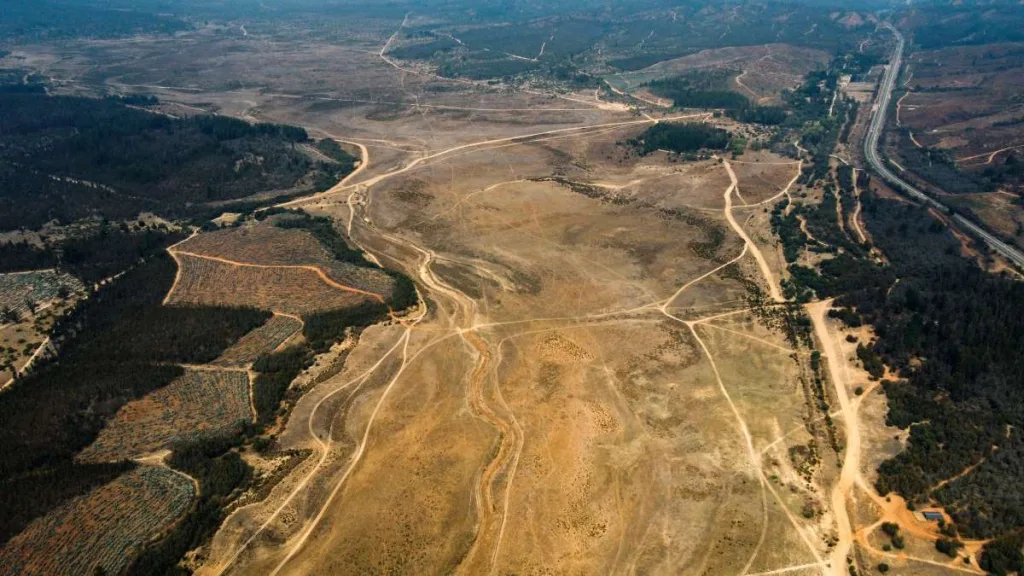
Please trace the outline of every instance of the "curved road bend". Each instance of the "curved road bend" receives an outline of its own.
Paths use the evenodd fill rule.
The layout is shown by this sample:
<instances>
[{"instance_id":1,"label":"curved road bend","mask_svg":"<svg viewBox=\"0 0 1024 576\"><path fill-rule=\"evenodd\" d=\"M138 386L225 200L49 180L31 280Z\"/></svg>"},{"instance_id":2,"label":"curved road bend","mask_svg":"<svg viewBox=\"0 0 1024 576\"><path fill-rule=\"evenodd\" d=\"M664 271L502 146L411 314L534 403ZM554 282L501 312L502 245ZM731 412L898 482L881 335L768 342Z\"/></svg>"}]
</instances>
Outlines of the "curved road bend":
<instances>
[{"instance_id":1,"label":"curved road bend","mask_svg":"<svg viewBox=\"0 0 1024 576\"><path fill-rule=\"evenodd\" d=\"M954 213L946 206L903 180L889 169L879 155L878 146L892 94L901 67L904 47L904 36L888 22L883 24L892 32L897 40L897 44L881 82L875 104L873 108L874 112L865 141L864 148L865 157L873 169L889 183L913 198L946 214L952 214L952 219L958 224L980 238L993 250L1006 258L1019 268L1024 269L1024 253L1002 241L981 227L960 215Z\"/></svg>"}]
</instances>

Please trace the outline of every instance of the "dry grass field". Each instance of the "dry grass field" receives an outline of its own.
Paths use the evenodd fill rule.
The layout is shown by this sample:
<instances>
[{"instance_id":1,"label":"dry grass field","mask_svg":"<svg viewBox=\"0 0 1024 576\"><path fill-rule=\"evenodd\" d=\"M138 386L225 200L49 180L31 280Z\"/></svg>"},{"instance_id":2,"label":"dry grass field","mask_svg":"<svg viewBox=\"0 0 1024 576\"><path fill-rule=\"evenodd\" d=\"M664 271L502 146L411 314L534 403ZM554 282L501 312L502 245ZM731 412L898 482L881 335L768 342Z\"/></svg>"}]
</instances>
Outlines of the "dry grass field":
<instances>
[{"instance_id":1,"label":"dry grass field","mask_svg":"<svg viewBox=\"0 0 1024 576\"><path fill-rule=\"evenodd\" d=\"M809 480L798 478L790 461L766 456L784 433L805 444L821 440L802 430L808 406L798 379L801 363L780 335L762 327L744 311L745 280L766 285L758 266L723 214L723 195L731 189L729 173L716 161L669 165L662 156L622 158L617 144L643 128L624 126L479 147L399 173L371 172L372 192L356 185L354 198L327 195L305 204L307 211L352 223L351 234L370 254L414 273L428 294L430 313L408 326L366 330L341 373L317 386L301 400L280 439L283 446L313 448L318 454L275 490L267 501L235 512L215 539L203 573L436 572L599 572L604 570L701 574L755 573L824 562L829 515L800 516L809 500L822 512L828 505L814 469ZM761 152L735 164L741 192L733 197L735 217L764 250L772 249L766 214L752 205L779 195L796 173L795 163ZM331 434L309 437L308 426Z\"/></svg>"},{"instance_id":2,"label":"dry grass field","mask_svg":"<svg viewBox=\"0 0 1024 576\"><path fill-rule=\"evenodd\" d=\"M1005 237L1014 239L1018 246L1024 247L1024 213L1018 195L1003 191L997 192L950 196L945 197L949 204L969 209L977 215L994 231Z\"/></svg>"},{"instance_id":3,"label":"dry grass field","mask_svg":"<svg viewBox=\"0 0 1024 576\"><path fill-rule=\"evenodd\" d=\"M998 44L991 45L947 48L938 50L918 52L910 56L904 82L911 93L901 102L899 119L901 124L913 132L915 139L923 145L947 149L958 159L965 168L978 168L978 164L989 164L989 154L1016 145L1024 145L1024 123L1005 124L1024 115L1024 109L1018 99L1024 84L1024 44ZM997 153L994 161L1008 152Z\"/></svg>"},{"instance_id":4,"label":"dry grass field","mask_svg":"<svg viewBox=\"0 0 1024 576\"><path fill-rule=\"evenodd\" d=\"M225 432L253 419L250 403L249 375L243 370L189 369L182 377L140 399L126 404L102 430L96 440L77 455L79 460L87 462L115 461L136 458L156 451L178 441L193 439Z\"/></svg>"},{"instance_id":5,"label":"dry grass field","mask_svg":"<svg viewBox=\"0 0 1024 576\"><path fill-rule=\"evenodd\" d=\"M0 551L0 563L5 573L45 576L96 574L116 574L125 569L144 544L184 514L195 494L195 487L189 479L168 469L141 465L111 482L74 499L31 523L26 530L8 542Z\"/></svg>"}]
</instances>

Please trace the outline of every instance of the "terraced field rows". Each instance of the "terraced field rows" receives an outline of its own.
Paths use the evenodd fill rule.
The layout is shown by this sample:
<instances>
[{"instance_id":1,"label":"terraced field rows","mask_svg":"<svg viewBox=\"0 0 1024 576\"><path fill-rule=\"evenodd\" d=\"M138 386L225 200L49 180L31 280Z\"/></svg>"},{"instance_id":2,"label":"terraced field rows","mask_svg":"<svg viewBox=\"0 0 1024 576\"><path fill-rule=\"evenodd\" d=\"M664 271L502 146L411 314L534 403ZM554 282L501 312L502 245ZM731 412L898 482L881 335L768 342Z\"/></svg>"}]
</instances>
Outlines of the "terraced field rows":
<instances>
[{"instance_id":1,"label":"terraced field rows","mask_svg":"<svg viewBox=\"0 0 1024 576\"><path fill-rule=\"evenodd\" d=\"M266 224L221 230L197 235L177 247L180 251L218 257L235 261L264 265L289 265L322 264L331 263L333 259L321 243L309 232L299 229L285 229Z\"/></svg>"},{"instance_id":2,"label":"terraced field rows","mask_svg":"<svg viewBox=\"0 0 1024 576\"><path fill-rule=\"evenodd\" d=\"M111 461L134 457L155 451L179 440L189 440L227 430L251 419L248 376L243 370L188 370L185 375L143 398L126 404L105 427L94 442L78 455L81 461Z\"/></svg>"},{"instance_id":3,"label":"terraced field rows","mask_svg":"<svg viewBox=\"0 0 1024 576\"><path fill-rule=\"evenodd\" d=\"M263 266L298 266L307 265L319 267L332 279L338 283L378 294L390 294L393 288L393 280L379 270L337 261L311 233L300 229L283 229L265 223L257 225L223 230L200 234L179 245L177 251Z\"/></svg>"},{"instance_id":4,"label":"terraced field rows","mask_svg":"<svg viewBox=\"0 0 1024 576\"><path fill-rule=\"evenodd\" d=\"M240 340L225 351L218 359L214 360L211 364L219 366L237 367L249 365L261 355L273 351L290 337L302 328L302 322L296 318L277 314L260 327L247 334Z\"/></svg>"},{"instance_id":5,"label":"terraced field rows","mask_svg":"<svg viewBox=\"0 0 1024 576\"><path fill-rule=\"evenodd\" d=\"M336 282L362 290L387 296L393 292L395 283L393 279L377 270L372 268L357 266L349 263L335 261L327 264L318 265L330 278Z\"/></svg>"},{"instance_id":6,"label":"terraced field rows","mask_svg":"<svg viewBox=\"0 0 1024 576\"><path fill-rule=\"evenodd\" d=\"M29 576L92 575L100 567L105 574L118 574L128 566L144 544L184 514L195 495L194 485L185 477L163 468L140 466L109 483L70 501L43 517L35 520L20 534L8 542L0 551L0 572Z\"/></svg>"},{"instance_id":7,"label":"terraced field rows","mask_svg":"<svg viewBox=\"0 0 1024 576\"><path fill-rule=\"evenodd\" d=\"M168 300L168 304L188 304L234 306L250 306L266 310L298 315L353 306L367 299L367 296L338 289L325 283L314 270L301 268L282 268L233 265L215 260L178 253L176 257L181 268L181 280Z\"/></svg>"}]
</instances>

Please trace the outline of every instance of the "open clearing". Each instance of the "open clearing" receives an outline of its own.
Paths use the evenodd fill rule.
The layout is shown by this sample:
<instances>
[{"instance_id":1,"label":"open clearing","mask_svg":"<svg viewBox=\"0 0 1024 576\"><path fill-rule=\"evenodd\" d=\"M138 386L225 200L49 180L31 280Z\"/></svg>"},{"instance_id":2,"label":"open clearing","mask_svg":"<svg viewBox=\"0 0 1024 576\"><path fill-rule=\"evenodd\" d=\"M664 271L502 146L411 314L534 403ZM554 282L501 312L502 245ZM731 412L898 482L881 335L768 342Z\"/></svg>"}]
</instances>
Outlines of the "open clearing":
<instances>
[{"instance_id":1,"label":"open clearing","mask_svg":"<svg viewBox=\"0 0 1024 576\"><path fill-rule=\"evenodd\" d=\"M26 372L39 360L51 351L50 341L46 336L56 319L60 318L82 296L84 288L83 284L71 275L53 270L34 271L0 274L0 311L11 318L0 317L0 392L13 383L15 376Z\"/></svg>"},{"instance_id":2,"label":"open clearing","mask_svg":"<svg viewBox=\"0 0 1024 576\"><path fill-rule=\"evenodd\" d=\"M351 237L376 258L414 274L430 304L410 323L365 331L341 373L315 387L300 401L279 440L284 448L312 448L317 455L298 468L265 501L235 511L214 540L203 573L294 573L354 571L596 571L604 569L683 573L750 573L807 565L820 570L827 554L822 520L798 518L806 500L825 500L783 460L767 466L758 454L808 417L797 363L783 339L745 315L691 328L683 320L742 310L747 280L769 287L779 272L756 264L749 244L771 243L764 213L734 201L736 226L749 226L748 239L737 236L723 213L723 196L736 195L727 169L716 161L668 165L661 156L623 158L617 143L643 127L606 121L599 128L472 146L410 168L375 171L371 160L368 175L300 204L309 212L349 223ZM745 157L738 178L746 203L762 203L782 194L796 174L796 163L763 152Z\"/></svg>"}]
</instances>

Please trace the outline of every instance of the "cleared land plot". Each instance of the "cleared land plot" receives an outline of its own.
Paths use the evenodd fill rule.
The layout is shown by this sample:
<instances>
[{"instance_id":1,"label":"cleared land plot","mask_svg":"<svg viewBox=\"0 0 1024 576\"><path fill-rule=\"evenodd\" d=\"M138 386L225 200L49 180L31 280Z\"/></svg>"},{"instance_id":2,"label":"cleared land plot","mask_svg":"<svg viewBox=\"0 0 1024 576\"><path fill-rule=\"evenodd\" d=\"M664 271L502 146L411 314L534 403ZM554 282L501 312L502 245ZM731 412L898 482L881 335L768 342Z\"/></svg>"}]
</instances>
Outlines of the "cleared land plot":
<instances>
[{"instance_id":1,"label":"cleared land plot","mask_svg":"<svg viewBox=\"0 0 1024 576\"><path fill-rule=\"evenodd\" d=\"M949 149L955 158L969 157L1024 143L1024 122L1019 121L1024 115L1019 96L1024 89L1024 42L978 46L964 46L914 53L909 58L908 65L910 72L908 87L913 92L902 101L899 118L902 125L910 129L921 144ZM963 164L967 167L985 168L987 155Z\"/></svg>"},{"instance_id":2,"label":"cleared land plot","mask_svg":"<svg viewBox=\"0 0 1024 576\"><path fill-rule=\"evenodd\" d=\"M264 265L295 265L327 263L333 260L324 246L309 232L299 229L284 229L268 224L258 224L200 234L176 246L182 251L218 257L235 261Z\"/></svg>"},{"instance_id":3,"label":"cleared land plot","mask_svg":"<svg viewBox=\"0 0 1024 576\"><path fill-rule=\"evenodd\" d=\"M1024 208L1017 197L1003 192L961 195L949 195L944 199L952 205L969 209L977 215L996 232L1009 239L1013 239L1016 245L1024 248Z\"/></svg>"},{"instance_id":4,"label":"cleared land plot","mask_svg":"<svg viewBox=\"0 0 1024 576\"><path fill-rule=\"evenodd\" d=\"M185 254L175 254L181 269L181 279L168 300L169 304L188 304L238 306L249 306L272 311L298 315L350 307L371 298L367 295L343 290L330 285L322 279L315 270L308 268L273 267L238 265Z\"/></svg>"},{"instance_id":5,"label":"cleared land plot","mask_svg":"<svg viewBox=\"0 0 1024 576\"><path fill-rule=\"evenodd\" d=\"M182 515L195 495L194 485L186 478L167 469L141 466L111 482L65 504L43 517L35 520L21 533L0 550L0 563L5 573L29 576L79 576L97 573L98 567L106 574L117 574L124 570L146 543Z\"/></svg>"},{"instance_id":6,"label":"cleared land plot","mask_svg":"<svg viewBox=\"0 0 1024 576\"><path fill-rule=\"evenodd\" d=\"M30 303L35 306L58 299L61 286L70 293L85 289L79 280L68 274L59 272L55 270L43 270L39 271L0 274L0 310L9 308L21 316L29 311Z\"/></svg>"},{"instance_id":7,"label":"cleared land plot","mask_svg":"<svg viewBox=\"0 0 1024 576\"><path fill-rule=\"evenodd\" d=\"M661 62L640 70L611 76L606 79L615 86L628 89L656 80L667 78L698 70L714 70L723 69L735 71L737 75L743 74L741 81L732 89L756 101L777 99L783 89L792 88L800 84L807 72L824 67L829 58L826 52L780 44L773 44L765 46L730 47L704 50L695 54Z\"/></svg>"},{"instance_id":8,"label":"cleared land plot","mask_svg":"<svg viewBox=\"0 0 1024 576\"><path fill-rule=\"evenodd\" d=\"M381 407L364 456L286 572L333 572L357 566L364 571L435 571L456 562L468 573L505 572L597 573L602 572L738 574L748 562L771 570L815 561L781 506L764 493L737 420L721 392L709 360L684 324L665 318L656 307L636 308L671 297L679 288L740 254L741 245L719 214L729 181L723 166L710 162L655 167L656 158L619 160L613 147L625 130L595 137L566 139L480 152L417 170L413 178L394 178L376 190L369 215L375 225L441 251L430 268L456 291L474 292L490 325L477 332L487 349L483 372L450 366L464 356L451 347L417 357ZM759 447L777 439L770 418L758 414L756 404L763 401L767 412L782 412L780 428L799 427L803 402L789 353L722 330L717 343L750 367L726 382L756 419ZM473 442L436 446L429 437L462 438L467 429L458 425L478 375L483 398L506 427L502 435L473 433ZM713 275L682 294L694 316L738 301L745 293L735 277ZM781 339L749 321L735 327L782 347ZM470 521L462 508L467 493L481 495L477 515ZM271 570L276 562L255 554L249 573ZM348 413L346 434L362 434L359 414ZM471 483L460 498L440 491L456 482ZM463 463L485 453L469 481ZM781 166L777 176L782 185L795 173L795 166ZM465 534L471 522L477 524L475 539ZM453 308L445 298L438 307L446 313Z\"/></svg>"},{"instance_id":9,"label":"cleared land plot","mask_svg":"<svg viewBox=\"0 0 1024 576\"><path fill-rule=\"evenodd\" d=\"M302 322L297 318L277 314L260 327L247 334L240 340L225 351L218 359L214 360L212 364L220 366L246 366L255 361L260 355L271 352L302 328Z\"/></svg>"},{"instance_id":10,"label":"cleared land plot","mask_svg":"<svg viewBox=\"0 0 1024 576\"><path fill-rule=\"evenodd\" d=\"M288 266L314 266L321 269L333 280L344 285L378 294L389 294L393 287L393 279L379 270L336 261L319 240L308 231L294 228L286 229L277 227L267 221L259 224L200 234L179 245L177 249L183 252L219 258L236 262L269 266L277 265Z\"/></svg>"},{"instance_id":11,"label":"cleared land plot","mask_svg":"<svg viewBox=\"0 0 1024 576\"><path fill-rule=\"evenodd\" d=\"M179 440L190 440L228 430L251 419L248 375L242 371L214 370L188 370L185 374L165 387L122 407L102 431L94 442L80 453L79 458L84 461L109 461L131 458L152 452Z\"/></svg>"},{"instance_id":12,"label":"cleared land plot","mask_svg":"<svg viewBox=\"0 0 1024 576\"><path fill-rule=\"evenodd\" d=\"M735 207L741 207L744 203L755 204L766 201L778 195L797 174L797 162L784 157L762 152L745 154L742 161L733 162L733 168L737 175L740 199L735 202ZM782 198L763 204L770 209ZM796 193L795 186L789 190Z\"/></svg>"}]
</instances>

